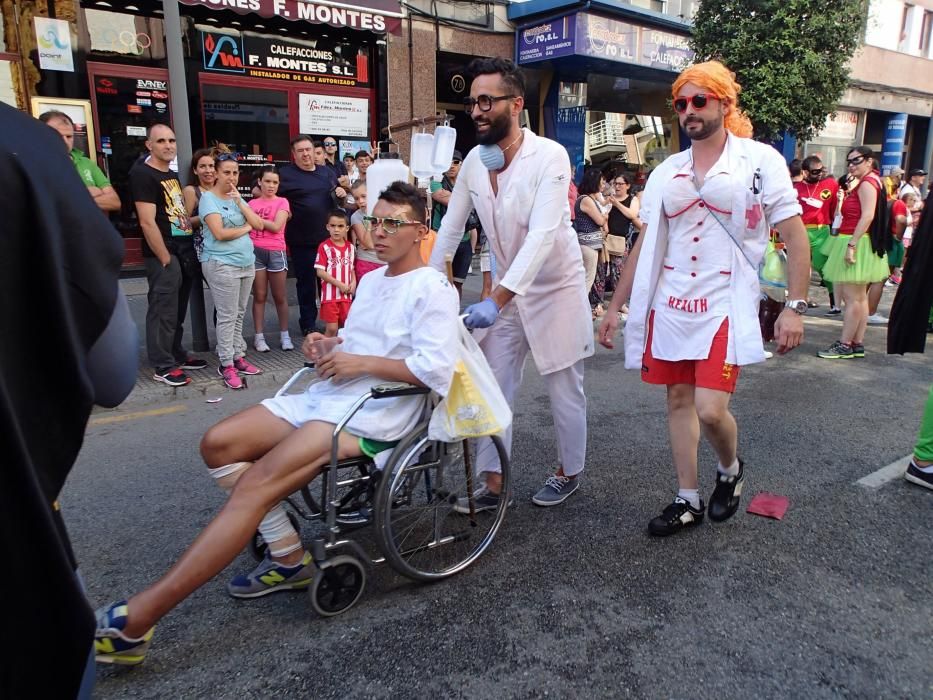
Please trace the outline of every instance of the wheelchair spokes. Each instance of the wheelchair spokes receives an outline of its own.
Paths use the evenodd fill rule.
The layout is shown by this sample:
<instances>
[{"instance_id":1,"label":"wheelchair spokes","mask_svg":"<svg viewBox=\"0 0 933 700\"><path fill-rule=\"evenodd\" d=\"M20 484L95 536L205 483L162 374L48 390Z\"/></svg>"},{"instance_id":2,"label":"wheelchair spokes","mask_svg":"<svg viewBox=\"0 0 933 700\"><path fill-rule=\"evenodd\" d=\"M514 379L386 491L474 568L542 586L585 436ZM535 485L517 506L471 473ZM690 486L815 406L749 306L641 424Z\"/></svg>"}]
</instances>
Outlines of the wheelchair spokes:
<instances>
[{"instance_id":1,"label":"wheelchair spokes","mask_svg":"<svg viewBox=\"0 0 933 700\"><path fill-rule=\"evenodd\" d=\"M377 501L376 525L381 548L390 564L404 575L420 580L433 580L449 576L469 566L488 547L503 519L507 500L503 499L497 508L476 511L472 518L455 510L459 499L465 498L474 479L466 471L464 461L466 456L462 444L450 445L432 443L424 436L387 468ZM503 447L498 438L492 438L503 464L507 464ZM503 471L504 492L508 487L508 471L506 467ZM379 508L384 503L392 503L391 508ZM472 441L466 449L475 450Z\"/></svg>"}]
</instances>

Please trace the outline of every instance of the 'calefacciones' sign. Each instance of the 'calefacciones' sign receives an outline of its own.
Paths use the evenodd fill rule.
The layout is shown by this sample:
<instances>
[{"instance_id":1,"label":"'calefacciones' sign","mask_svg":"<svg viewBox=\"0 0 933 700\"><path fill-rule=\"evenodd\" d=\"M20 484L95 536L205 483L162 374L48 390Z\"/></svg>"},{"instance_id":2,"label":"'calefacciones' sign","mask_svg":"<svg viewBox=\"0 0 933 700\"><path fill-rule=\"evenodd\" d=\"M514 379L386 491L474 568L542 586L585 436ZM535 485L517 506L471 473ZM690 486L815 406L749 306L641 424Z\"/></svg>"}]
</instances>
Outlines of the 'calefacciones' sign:
<instances>
[{"instance_id":1,"label":"'calefacciones' sign","mask_svg":"<svg viewBox=\"0 0 933 700\"><path fill-rule=\"evenodd\" d=\"M202 63L204 70L211 72L240 74L250 77L352 87L365 87L369 86L369 50L366 46L321 39L313 43L292 41L253 34L245 34L201 30Z\"/></svg>"}]
</instances>

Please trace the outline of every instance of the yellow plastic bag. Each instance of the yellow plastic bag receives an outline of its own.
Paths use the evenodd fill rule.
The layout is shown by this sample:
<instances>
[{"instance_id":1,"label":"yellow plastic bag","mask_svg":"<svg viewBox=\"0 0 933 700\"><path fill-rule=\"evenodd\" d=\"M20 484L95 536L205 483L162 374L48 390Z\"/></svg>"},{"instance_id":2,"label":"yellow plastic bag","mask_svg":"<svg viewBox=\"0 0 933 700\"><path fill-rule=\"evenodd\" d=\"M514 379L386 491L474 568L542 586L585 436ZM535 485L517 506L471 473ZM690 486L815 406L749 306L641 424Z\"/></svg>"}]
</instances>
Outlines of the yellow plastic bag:
<instances>
[{"instance_id":1,"label":"yellow plastic bag","mask_svg":"<svg viewBox=\"0 0 933 700\"><path fill-rule=\"evenodd\" d=\"M759 268L759 280L761 285L774 288L783 289L787 287L787 258L782 246L777 246L773 238L770 238L767 245L762 261Z\"/></svg>"},{"instance_id":2,"label":"yellow plastic bag","mask_svg":"<svg viewBox=\"0 0 933 700\"><path fill-rule=\"evenodd\" d=\"M466 328L460 325L460 350L451 384L445 397L435 408L430 419L428 434L430 439L448 442L497 434L504 430L511 424L512 412L481 350Z\"/></svg>"}]
</instances>

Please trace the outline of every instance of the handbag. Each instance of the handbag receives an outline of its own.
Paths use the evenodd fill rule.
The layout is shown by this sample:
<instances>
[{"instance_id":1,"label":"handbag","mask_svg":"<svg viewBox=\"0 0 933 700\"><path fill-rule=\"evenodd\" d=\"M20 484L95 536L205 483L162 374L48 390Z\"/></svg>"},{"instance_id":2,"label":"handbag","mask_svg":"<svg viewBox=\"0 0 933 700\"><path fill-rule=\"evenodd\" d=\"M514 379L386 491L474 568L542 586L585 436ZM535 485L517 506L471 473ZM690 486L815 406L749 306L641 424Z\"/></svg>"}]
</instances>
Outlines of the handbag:
<instances>
[{"instance_id":1,"label":"handbag","mask_svg":"<svg viewBox=\"0 0 933 700\"><path fill-rule=\"evenodd\" d=\"M462 322L459 326L460 346L452 380L446 396L434 408L429 422L428 433L429 439L450 442L498 434L512 423L512 412L482 351Z\"/></svg>"},{"instance_id":2,"label":"handbag","mask_svg":"<svg viewBox=\"0 0 933 700\"><path fill-rule=\"evenodd\" d=\"M627 242L625 237L611 234L608 234L604 240L604 248L610 256L616 256L618 257L625 256L627 252Z\"/></svg>"}]
</instances>

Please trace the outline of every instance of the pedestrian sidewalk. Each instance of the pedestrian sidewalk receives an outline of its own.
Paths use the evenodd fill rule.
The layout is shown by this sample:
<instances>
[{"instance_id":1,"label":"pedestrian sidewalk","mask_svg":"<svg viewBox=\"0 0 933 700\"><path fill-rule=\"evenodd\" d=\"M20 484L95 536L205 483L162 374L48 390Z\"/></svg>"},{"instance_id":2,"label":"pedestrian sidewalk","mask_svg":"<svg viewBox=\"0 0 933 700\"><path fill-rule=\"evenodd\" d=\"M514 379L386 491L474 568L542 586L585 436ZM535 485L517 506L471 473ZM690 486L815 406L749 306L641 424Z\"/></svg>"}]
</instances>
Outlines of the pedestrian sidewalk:
<instances>
[{"instance_id":1,"label":"pedestrian sidewalk","mask_svg":"<svg viewBox=\"0 0 933 700\"><path fill-rule=\"evenodd\" d=\"M227 388L217 373L219 362L214 352L215 336L213 322L213 306L210 290L204 287L204 295L210 351L193 352L190 315L186 318L183 344L189 353L206 361L209 366L203 370L185 370L192 382L184 387L171 387L153 379L153 370L147 358L145 344L145 323L148 286L146 278L120 279L120 285L128 299L130 310L139 333L139 369L135 387L122 406L142 405L201 397L210 398L223 396L234 391ZM290 333L295 347L294 351L283 351L279 348L278 321L270 296L265 309L265 336L271 348L270 352L258 353L253 348L254 327L252 315L252 298L244 320L244 337L248 345L247 358L254 364L263 370L263 374L246 377L247 389L240 391L253 391L257 393L257 401L270 395L296 371L303 367L305 359L300 350L303 338L298 327L298 309L294 278L287 279L287 295L290 311ZM463 305L478 301L482 283L481 275L477 272L469 277L464 287Z\"/></svg>"}]
</instances>

